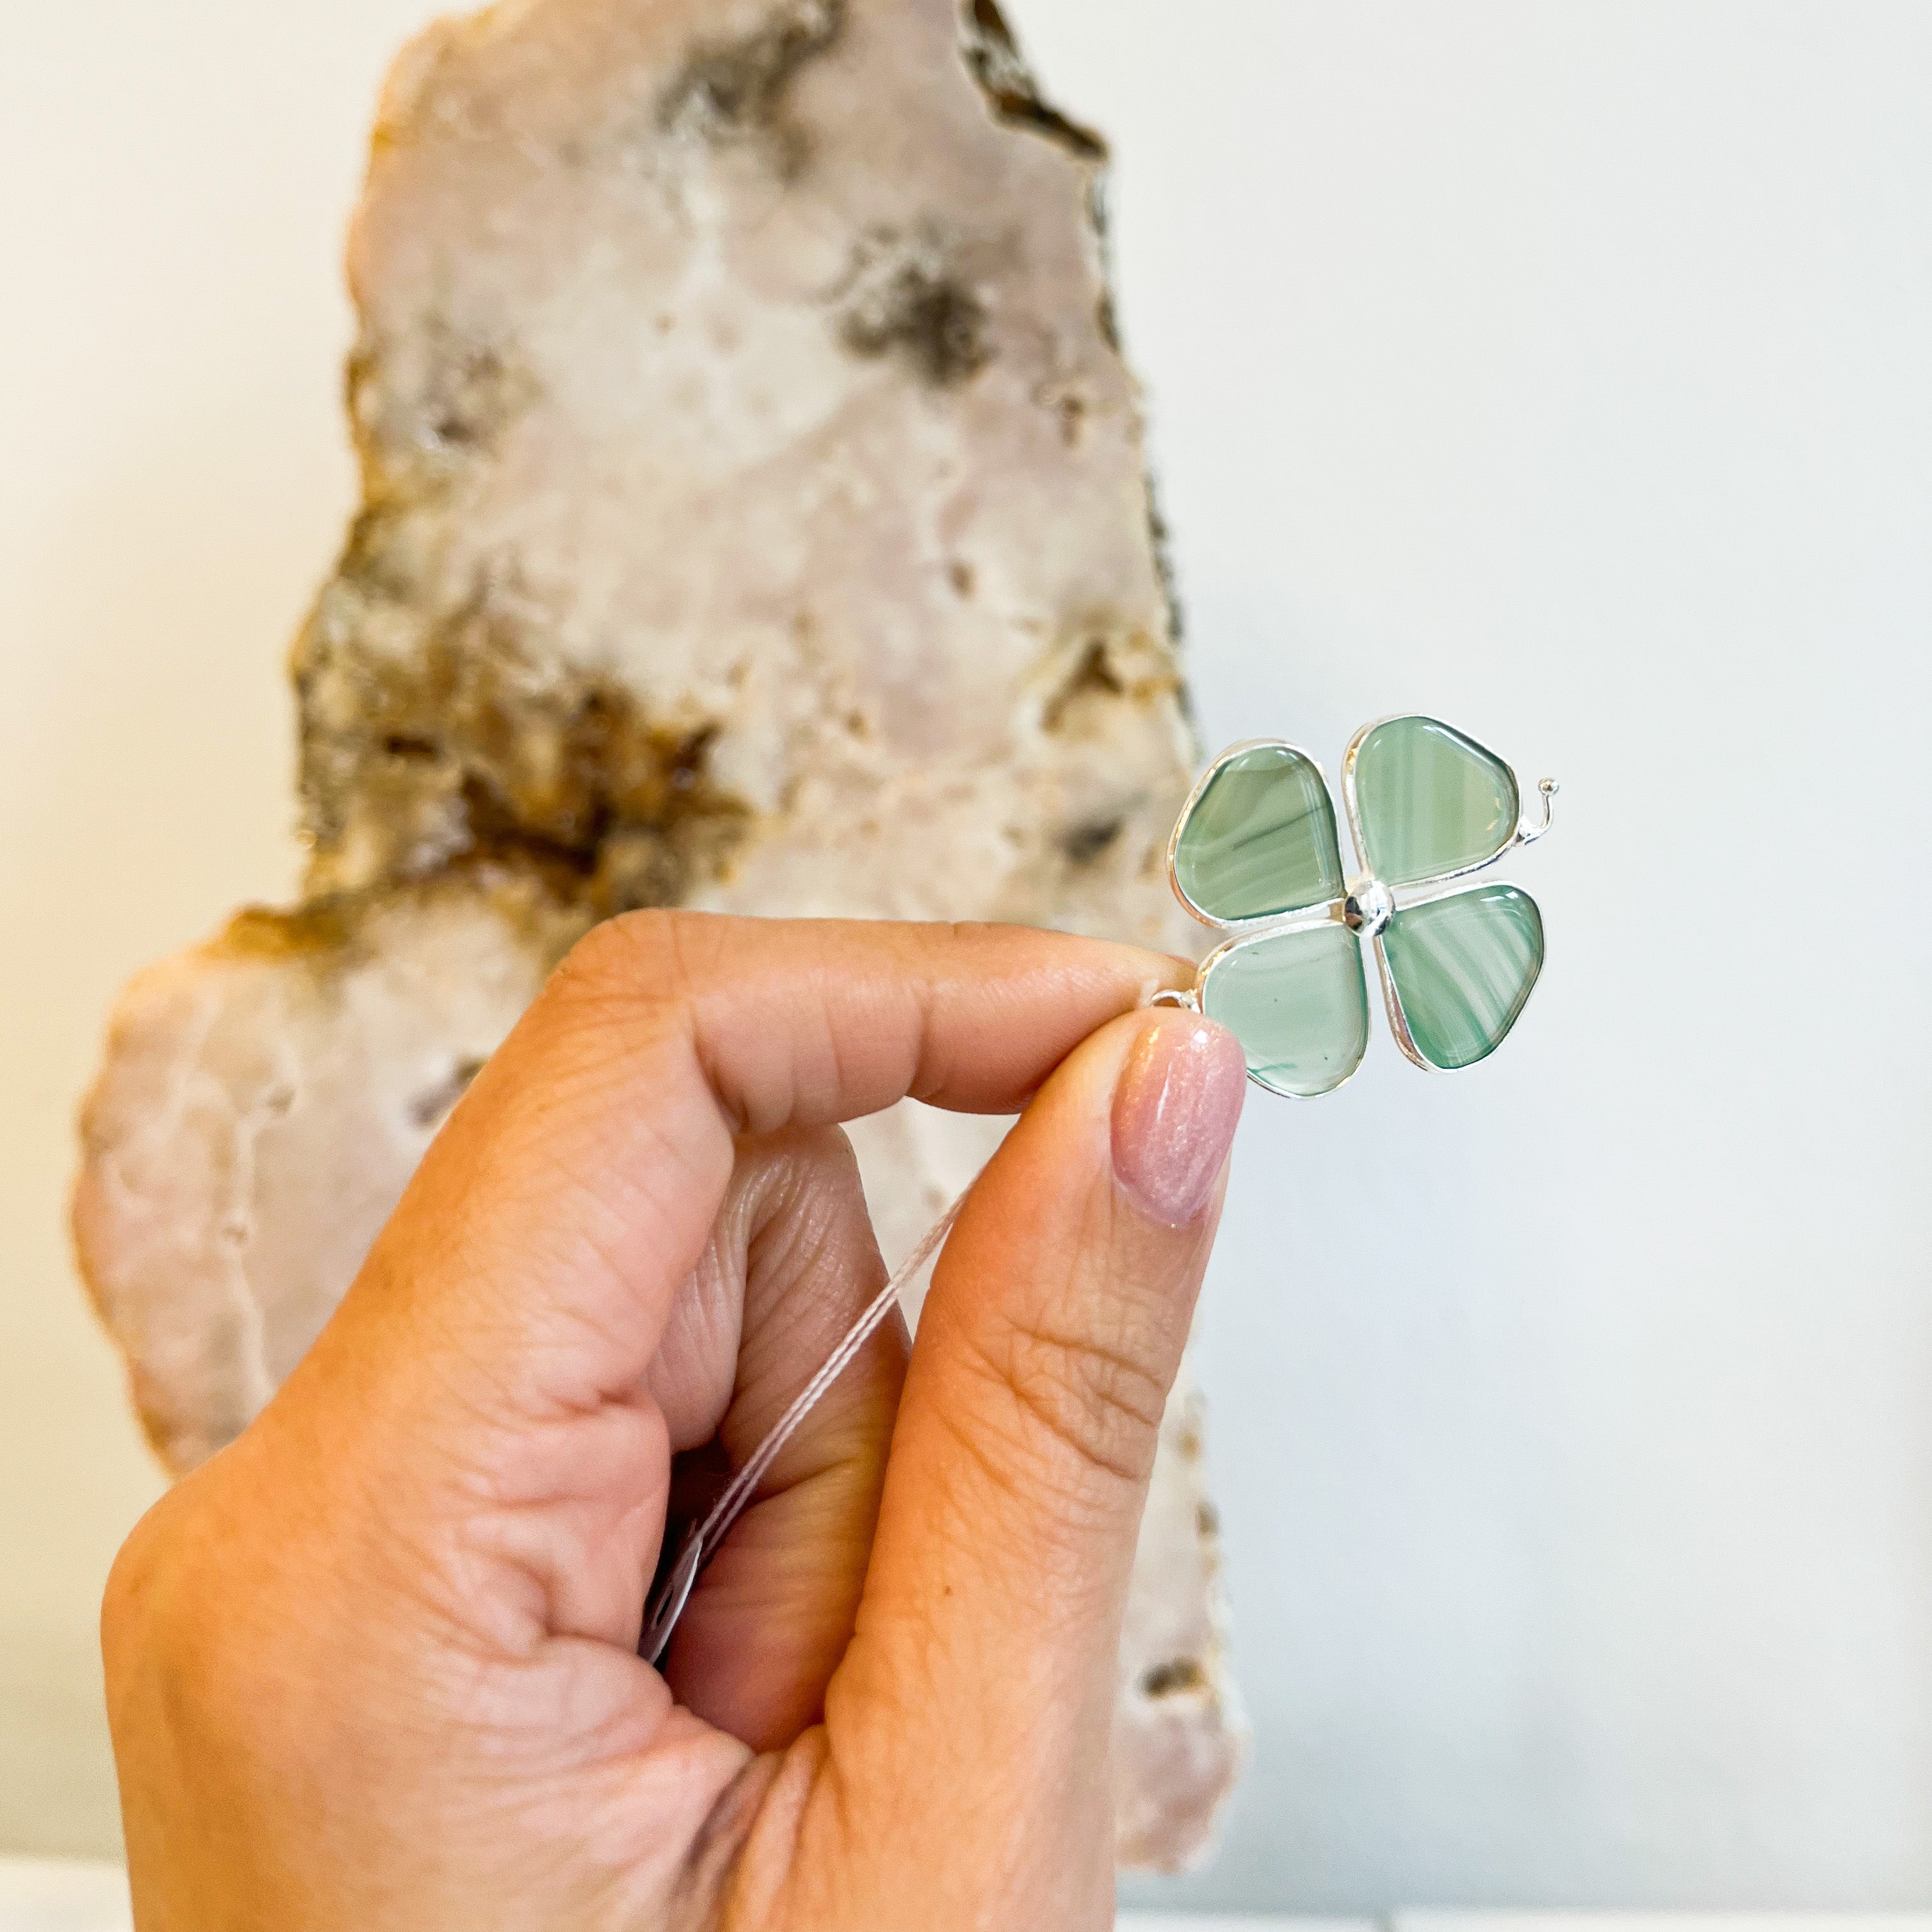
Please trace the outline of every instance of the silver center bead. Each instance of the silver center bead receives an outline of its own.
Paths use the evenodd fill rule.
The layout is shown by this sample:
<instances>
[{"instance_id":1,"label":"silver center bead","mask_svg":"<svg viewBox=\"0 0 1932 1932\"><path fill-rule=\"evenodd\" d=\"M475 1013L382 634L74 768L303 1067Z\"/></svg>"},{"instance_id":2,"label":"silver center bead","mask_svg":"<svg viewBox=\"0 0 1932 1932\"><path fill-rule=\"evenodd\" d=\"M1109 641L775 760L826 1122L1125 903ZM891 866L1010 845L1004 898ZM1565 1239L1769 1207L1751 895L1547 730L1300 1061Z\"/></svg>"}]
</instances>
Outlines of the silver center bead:
<instances>
[{"instance_id":1,"label":"silver center bead","mask_svg":"<svg viewBox=\"0 0 1932 1932\"><path fill-rule=\"evenodd\" d=\"M1349 929L1372 940L1382 932L1388 924L1396 908L1394 897L1388 887L1373 876L1366 875L1351 883L1343 908L1343 920Z\"/></svg>"}]
</instances>

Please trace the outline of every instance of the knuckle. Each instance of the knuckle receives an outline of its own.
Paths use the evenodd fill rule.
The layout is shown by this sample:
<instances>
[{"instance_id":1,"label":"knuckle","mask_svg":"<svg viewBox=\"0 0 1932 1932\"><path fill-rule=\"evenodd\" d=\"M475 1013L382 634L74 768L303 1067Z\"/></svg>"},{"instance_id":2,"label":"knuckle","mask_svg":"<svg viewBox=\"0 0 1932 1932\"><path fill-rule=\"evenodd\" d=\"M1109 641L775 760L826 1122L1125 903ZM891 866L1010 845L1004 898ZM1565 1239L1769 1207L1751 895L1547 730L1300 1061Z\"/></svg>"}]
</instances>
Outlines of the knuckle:
<instances>
[{"instance_id":1,"label":"knuckle","mask_svg":"<svg viewBox=\"0 0 1932 1932\"><path fill-rule=\"evenodd\" d=\"M1016 1406L1047 1454L1084 1476L1137 1486L1145 1480L1151 1467L1166 1395L1166 1384L1130 1338L1061 1334L1038 1325L1010 1329L1003 1344L1000 1373Z\"/></svg>"},{"instance_id":2,"label":"knuckle","mask_svg":"<svg viewBox=\"0 0 1932 1932\"><path fill-rule=\"evenodd\" d=\"M828 1214L846 1211L864 1201L860 1171L850 1141L840 1126L789 1126L771 1135L752 1138L753 1156L770 1183L774 1210L824 1219Z\"/></svg>"},{"instance_id":3,"label":"knuckle","mask_svg":"<svg viewBox=\"0 0 1932 1932\"><path fill-rule=\"evenodd\" d=\"M141 1645L140 1630L153 1570L145 1519L123 1544L112 1562L104 1590L100 1618L100 1636L104 1664L111 1689Z\"/></svg>"},{"instance_id":4,"label":"knuckle","mask_svg":"<svg viewBox=\"0 0 1932 1932\"><path fill-rule=\"evenodd\" d=\"M104 1588L100 1618L104 1648L116 1656L123 1654L152 1617L154 1605L162 1593L164 1575L179 1544L178 1522L185 1483L162 1496L139 1520L114 1557Z\"/></svg>"},{"instance_id":5,"label":"knuckle","mask_svg":"<svg viewBox=\"0 0 1932 1932\"><path fill-rule=\"evenodd\" d=\"M577 941L554 974L550 989L561 998L601 1003L616 998L632 1003L661 991L667 977L677 974L684 945L679 925L687 916L673 910L654 909L628 913L598 923Z\"/></svg>"},{"instance_id":6,"label":"knuckle","mask_svg":"<svg viewBox=\"0 0 1932 1932\"><path fill-rule=\"evenodd\" d=\"M638 1039L664 1029L677 1009L690 1007L722 935L706 916L664 908L628 913L598 923L579 939L550 975L535 1011L541 1036L553 1040L572 1039L586 1034Z\"/></svg>"},{"instance_id":7,"label":"knuckle","mask_svg":"<svg viewBox=\"0 0 1932 1932\"><path fill-rule=\"evenodd\" d=\"M111 1713L143 1682L164 1682L182 1688L208 1678L222 1666L225 1654L218 1616L189 1616L188 1609L208 1594L194 1588L197 1472L160 1499L137 1524L115 1557L104 1589L100 1624L102 1658Z\"/></svg>"}]
</instances>

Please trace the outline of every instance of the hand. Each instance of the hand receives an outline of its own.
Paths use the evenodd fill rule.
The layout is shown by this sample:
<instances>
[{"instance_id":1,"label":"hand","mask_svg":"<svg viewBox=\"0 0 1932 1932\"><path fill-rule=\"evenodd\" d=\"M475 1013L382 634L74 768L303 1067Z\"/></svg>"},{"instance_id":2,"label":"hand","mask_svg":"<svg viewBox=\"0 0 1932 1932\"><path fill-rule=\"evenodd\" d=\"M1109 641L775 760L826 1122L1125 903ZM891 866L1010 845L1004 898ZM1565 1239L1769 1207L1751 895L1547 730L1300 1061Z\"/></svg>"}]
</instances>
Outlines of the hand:
<instances>
[{"instance_id":1,"label":"hand","mask_svg":"<svg viewBox=\"0 0 1932 1932\"><path fill-rule=\"evenodd\" d=\"M1157 1430L1212 1236L1244 1074L1232 1036L1186 1011L1136 1009L1190 973L1163 956L1022 929L770 922L644 914L604 926L578 948L455 1110L316 1346L250 1430L152 1510L114 1567L103 1636L137 1921L144 1932L953 1932L967 1927L1100 1932L1112 1923L1112 1836L1107 1764L1120 1617ZM842 1122L912 1096L943 1107L1024 1114L976 1186L938 1264L914 1348L889 1324L794 1436L693 1594L661 1675L635 1654L679 1454L743 1460L884 1279Z\"/></svg>"}]
</instances>

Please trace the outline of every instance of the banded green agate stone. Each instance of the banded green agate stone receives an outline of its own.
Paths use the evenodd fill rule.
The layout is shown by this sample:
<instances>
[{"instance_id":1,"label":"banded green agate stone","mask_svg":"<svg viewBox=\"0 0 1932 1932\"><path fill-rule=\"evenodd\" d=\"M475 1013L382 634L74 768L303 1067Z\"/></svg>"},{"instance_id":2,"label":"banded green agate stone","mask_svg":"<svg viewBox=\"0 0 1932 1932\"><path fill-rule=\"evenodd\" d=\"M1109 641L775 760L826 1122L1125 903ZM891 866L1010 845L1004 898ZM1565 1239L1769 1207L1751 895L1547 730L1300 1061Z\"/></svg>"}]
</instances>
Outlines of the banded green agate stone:
<instances>
[{"instance_id":1,"label":"banded green agate stone","mask_svg":"<svg viewBox=\"0 0 1932 1932\"><path fill-rule=\"evenodd\" d=\"M1325 904L1342 894L1343 877L1333 806L1320 769L1304 754L1286 745L1263 745L1240 753L1222 766L1196 802L1180 833L1175 854L1175 874L1184 893L1196 908L1217 920L1240 920Z\"/></svg>"},{"instance_id":2,"label":"banded green agate stone","mask_svg":"<svg viewBox=\"0 0 1932 1932\"><path fill-rule=\"evenodd\" d=\"M1466 1068L1488 1057L1506 1036L1530 996L1545 957L1541 917L1533 899L1516 886L1496 883L1396 912L1379 940L1415 1048L1431 1066L1447 1072Z\"/></svg>"},{"instance_id":3,"label":"banded green agate stone","mask_svg":"<svg viewBox=\"0 0 1932 1932\"><path fill-rule=\"evenodd\" d=\"M1398 885L1452 874L1483 864L1498 854L1514 835L1520 814L1518 789L1509 766L1472 740L1436 720L1411 715L1386 721L1369 732L1356 750L1352 771L1356 812L1369 870L1386 883Z\"/></svg>"},{"instance_id":4,"label":"banded green agate stone","mask_svg":"<svg viewBox=\"0 0 1932 1932\"><path fill-rule=\"evenodd\" d=\"M1234 1033L1243 1046L1251 1078L1276 1094L1307 1099L1334 1090L1353 1073L1366 1051L1370 1010L1359 944L1344 926L1329 925L1299 932L1263 935L1233 946L1212 963L1201 992L1203 1012Z\"/></svg>"}]
</instances>

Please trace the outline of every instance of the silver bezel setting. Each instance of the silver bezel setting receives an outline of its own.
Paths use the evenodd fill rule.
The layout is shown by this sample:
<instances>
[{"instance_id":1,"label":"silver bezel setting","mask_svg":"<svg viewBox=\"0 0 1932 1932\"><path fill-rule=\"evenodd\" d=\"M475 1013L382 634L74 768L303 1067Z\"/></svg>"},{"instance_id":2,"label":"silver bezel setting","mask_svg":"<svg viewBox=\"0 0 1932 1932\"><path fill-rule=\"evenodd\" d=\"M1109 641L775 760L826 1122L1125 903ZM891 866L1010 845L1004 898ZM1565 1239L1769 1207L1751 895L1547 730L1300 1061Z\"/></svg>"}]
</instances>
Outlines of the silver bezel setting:
<instances>
[{"instance_id":1,"label":"silver bezel setting","mask_svg":"<svg viewBox=\"0 0 1932 1932\"><path fill-rule=\"evenodd\" d=\"M1412 883L1408 890L1413 892L1442 886L1485 869L1511 851L1540 840L1550 828L1552 799L1560 788L1555 779L1541 779L1537 788L1544 803L1541 820L1532 825L1524 818L1524 790L1513 765L1478 740L1428 713L1396 713L1376 718L1358 730L1346 748L1342 764L1342 790L1344 809L1358 866L1365 875L1372 875L1357 800L1355 772L1360 752L1369 736L1384 725L1413 718L1443 726L1506 770L1517 797L1517 825L1486 856L1450 872Z\"/></svg>"},{"instance_id":2,"label":"silver bezel setting","mask_svg":"<svg viewBox=\"0 0 1932 1932\"><path fill-rule=\"evenodd\" d=\"M1342 903L1340 898L1238 920L1223 920L1206 911L1192 900L1180 882L1178 861L1180 837L1207 790L1228 764L1239 758L1262 750L1284 750L1305 760L1314 770L1329 799L1331 818L1334 818L1334 794L1321 761L1304 747L1282 738L1258 737L1240 741L1225 748L1209 764L1192 789L1178 817L1167 844L1167 876L1175 897L1192 918L1216 930L1240 933L1268 930L1292 920L1318 924L1324 920L1312 917ZM1337 861L1340 858L1338 818Z\"/></svg>"},{"instance_id":3,"label":"silver bezel setting","mask_svg":"<svg viewBox=\"0 0 1932 1932\"><path fill-rule=\"evenodd\" d=\"M1199 963L1192 989L1159 995L1155 1003L1204 1012L1207 983L1216 966L1237 950L1258 940L1336 924L1353 928L1361 951L1372 950L1390 1034L1406 1059L1428 1073L1444 1075L1468 1070L1441 1067L1426 1059L1414 1043L1386 957L1382 938L1391 919L1401 911L1454 896L1472 889L1463 883L1511 852L1536 842L1550 830L1558 782L1546 777L1535 788L1542 806L1540 820L1528 819L1523 788L1514 766L1478 740L1427 713L1394 713L1376 718L1357 731L1343 753L1341 798L1358 872L1342 894L1324 903L1239 920L1220 919L1196 904L1180 885L1178 861L1180 842L1196 807L1214 778L1229 761L1259 749L1284 749L1307 761L1328 788L1325 769L1306 748L1283 738L1246 739L1226 748L1209 764L1187 796L1167 844L1167 871L1172 890L1192 918L1228 937ZM1442 725L1503 766L1516 792L1519 814L1514 830L1486 857L1448 872L1396 886L1381 880L1371 872L1355 795L1355 767L1360 750L1370 734L1384 724L1410 718ZM1333 1085L1312 1095L1285 1093L1250 1072L1250 1079L1271 1094L1289 1100L1319 1100L1346 1086L1362 1062ZM1361 917L1359 902L1378 896L1372 916ZM1513 880L1486 880L1526 892Z\"/></svg>"},{"instance_id":4,"label":"silver bezel setting","mask_svg":"<svg viewBox=\"0 0 1932 1932\"><path fill-rule=\"evenodd\" d=\"M1414 1042L1393 975L1386 961L1383 933L1378 932L1372 943L1382 988L1385 1015L1394 1041L1411 1063L1432 1075L1448 1075L1468 1070L1468 1067L1443 1067L1427 1059ZM1527 889L1513 880L1498 878L1483 880L1480 886L1458 883L1451 891L1436 891L1412 896L1400 910L1430 904L1496 886L1507 886L1530 897ZM1450 876L1459 880L1467 876L1460 873ZM1470 1063L1471 1066L1482 1064L1481 1060ZM1481 1058L1489 1058L1497 1048Z\"/></svg>"},{"instance_id":5,"label":"silver bezel setting","mask_svg":"<svg viewBox=\"0 0 1932 1932\"><path fill-rule=\"evenodd\" d=\"M1260 924L1258 929L1239 931L1214 950L1200 964L1195 987L1188 996L1196 1012L1204 1012L1204 994L1208 981L1214 968L1232 954L1256 944L1331 926L1346 928L1341 910L1346 901L1339 898L1324 908ZM1298 1094L1273 1086L1250 1070L1248 1078L1254 1084L1276 1097L1298 1101L1318 1100L1339 1090L1352 1078L1366 1057L1368 1041L1365 1037L1363 1052L1350 1070L1332 1085L1312 1094Z\"/></svg>"}]
</instances>

